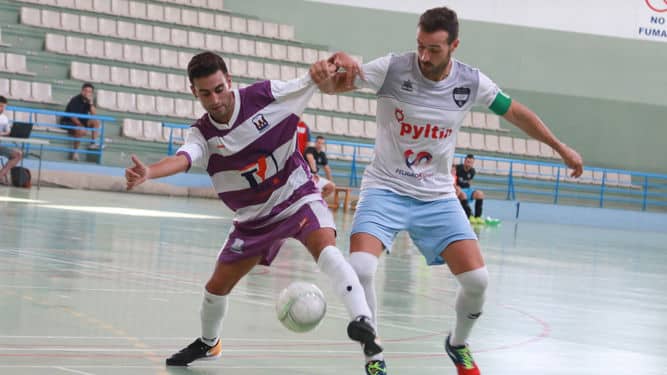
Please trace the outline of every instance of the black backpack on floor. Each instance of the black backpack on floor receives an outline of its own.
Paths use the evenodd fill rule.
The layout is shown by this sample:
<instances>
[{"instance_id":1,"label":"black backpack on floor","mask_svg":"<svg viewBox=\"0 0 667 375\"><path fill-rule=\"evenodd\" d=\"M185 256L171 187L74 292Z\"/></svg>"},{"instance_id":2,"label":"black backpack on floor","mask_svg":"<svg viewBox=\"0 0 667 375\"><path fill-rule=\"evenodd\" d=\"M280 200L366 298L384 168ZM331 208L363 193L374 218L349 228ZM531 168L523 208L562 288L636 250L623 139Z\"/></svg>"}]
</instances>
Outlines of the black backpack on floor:
<instances>
[{"instance_id":1,"label":"black backpack on floor","mask_svg":"<svg viewBox=\"0 0 667 375\"><path fill-rule=\"evenodd\" d=\"M12 168L10 172L12 185L16 187L29 188L31 187L31 174L29 169L22 167L18 166Z\"/></svg>"}]
</instances>

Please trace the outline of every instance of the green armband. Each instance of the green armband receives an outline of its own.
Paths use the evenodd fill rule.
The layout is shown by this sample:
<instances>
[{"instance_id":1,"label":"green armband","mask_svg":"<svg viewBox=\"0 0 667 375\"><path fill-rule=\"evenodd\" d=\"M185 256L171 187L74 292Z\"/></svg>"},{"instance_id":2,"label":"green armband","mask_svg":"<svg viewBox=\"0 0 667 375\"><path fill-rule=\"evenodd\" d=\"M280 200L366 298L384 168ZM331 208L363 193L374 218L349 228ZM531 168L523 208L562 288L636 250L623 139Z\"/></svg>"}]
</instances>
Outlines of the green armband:
<instances>
[{"instance_id":1,"label":"green armband","mask_svg":"<svg viewBox=\"0 0 667 375\"><path fill-rule=\"evenodd\" d=\"M501 91L499 91L491 105L490 105L489 109L496 114L501 116L505 114L509 110L512 100L508 95Z\"/></svg>"}]
</instances>

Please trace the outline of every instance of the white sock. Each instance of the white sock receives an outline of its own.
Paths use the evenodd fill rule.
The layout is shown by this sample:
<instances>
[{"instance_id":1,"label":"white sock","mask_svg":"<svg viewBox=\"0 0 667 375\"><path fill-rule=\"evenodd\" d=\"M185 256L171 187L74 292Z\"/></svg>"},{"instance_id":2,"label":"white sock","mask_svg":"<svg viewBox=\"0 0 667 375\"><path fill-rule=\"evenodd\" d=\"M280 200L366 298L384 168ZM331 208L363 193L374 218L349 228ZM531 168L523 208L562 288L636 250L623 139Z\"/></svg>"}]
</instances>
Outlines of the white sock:
<instances>
[{"instance_id":1,"label":"white sock","mask_svg":"<svg viewBox=\"0 0 667 375\"><path fill-rule=\"evenodd\" d=\"M477 269L459 274L455 276L460 285L457 295L455 308L456 312L456 325L449 342L453 346L460 346L465 345L474 324L482 313L482 308L485 298L485 291L488 284L488 272L486 266Z\"/></svg>"},{"instance_id":2,"label":"white sock","mask_svg":"<svg viewBox=\"0 0 667 375\"><path fill-rule=\"evenodd\" d=\"M327 246L321 252L317 263L319 267L330 279L335 292L342 300L352 320L359 316L371 317L371 312L366 301L365 294L357 276L352 267L345 259L339 249L334 246Z\"/></svg>"},{"instance_id":3,"label":"white sock","mask_svg":"<svg viewBox=\"0 0 667 375\"><path fill-rule=\"evenodd\" d=\"M370 253L362 251L350 253L349 261L358 276L365 293L366 299L370 310L372 314L371 321L376 331L376 334L379 335L378 327L377 308L377 299L375 290L374 279L378 264L378 258L374 255ZM384 360L383 352L371 357L365 357L366 362L373 360Z\"/></svg>"},{"instance_id":4,"label":"white sock","mask_svg":"<svg viewBox=\"0 0 667 375\"><path fill-rule=\"evenodd\" d=\"M222 324L227 305L227 300L226 296L215 295L204 289L204 296L200 313L201 318L202 340L207 345L212 346L216 344L221 331Z\"/></svg>"}]
</instances>

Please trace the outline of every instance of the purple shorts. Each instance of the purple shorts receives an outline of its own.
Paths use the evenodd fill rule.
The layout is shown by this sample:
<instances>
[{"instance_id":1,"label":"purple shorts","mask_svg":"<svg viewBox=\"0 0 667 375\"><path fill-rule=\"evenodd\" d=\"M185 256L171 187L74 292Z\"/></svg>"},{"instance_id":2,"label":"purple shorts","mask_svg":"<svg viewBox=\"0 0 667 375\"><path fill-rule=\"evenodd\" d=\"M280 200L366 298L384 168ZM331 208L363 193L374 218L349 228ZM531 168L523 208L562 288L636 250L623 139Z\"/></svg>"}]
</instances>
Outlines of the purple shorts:
<instances>
[{"instance_id":1,"label":"purple shorts","mask_svg":"<svg viewBox=\"0 0 667 375\"><path fill-rule=\"evenodd\" d=\"M218 256L218 261L222 263L234 263L240 260L252 257L261 256L260 265L270 265L287 238L295 238L305 245L306 238L312 231L322 228L331 228L335 230L335 225L332 214L323 200L306 203L291 216L283 220L264 227L251 229L234 226Z\"/></svg>"}]
</instances>

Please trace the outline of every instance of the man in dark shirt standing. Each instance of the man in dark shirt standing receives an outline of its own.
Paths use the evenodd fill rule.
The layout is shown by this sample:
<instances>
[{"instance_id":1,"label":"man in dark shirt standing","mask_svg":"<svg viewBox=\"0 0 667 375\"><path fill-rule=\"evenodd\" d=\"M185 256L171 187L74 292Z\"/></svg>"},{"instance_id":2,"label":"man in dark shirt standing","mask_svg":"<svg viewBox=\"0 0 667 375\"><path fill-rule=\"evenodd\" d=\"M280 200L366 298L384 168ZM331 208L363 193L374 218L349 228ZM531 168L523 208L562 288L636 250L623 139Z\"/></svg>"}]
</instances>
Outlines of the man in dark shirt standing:
<instances>
[{"instance_id":1,"label":"man in dark shirt standing","mask_svg":"<svg viewBox=\"0 0 667 375\"><path fill-rule=\"evenodd\" d=\"M475 159L473 154L468 154L464 160L464 163L456 166L457 184L465 195L460 201L466 213L470 218L473 223L481 221L482 210L484 194L481 190L472 190L471 183L476 173L474 166ZM475 208L474 219L471 215L471 209L468 203L469 200L475 200Z\"/></svg>"},{"instance_id":2,"label":"man in dark shirt standing","mask_svg":"<svg viewBox=\"0 0 667 375\"><path fill-rule=\"evenodd\" d=\"M64 112L88 115L96 115L96 110L93 104L94 92L94 86L89 83L83 83L80 94L71 98ZM86 119L74 117L62 117L61 122L62 125L74 126L77 128L68 128L67 130L70 135L76 138L83 138L88 132L87 128L92 128L91 137L93 141L87 148L94 150L99 148L99 143L95 142L97 135L96 129L99 129L99 121L91 119ZM76 151L79 147L80 143L78 140L73 142L73 147L75 150L71 155L71 159L75 161L80 160Z\"/></svg>"},{"instance_id":3,"label":"man in dark shirt standing","mask_svg":"<svg viewBox=\"0 0 667 375\"><path fill-rule=\"evenodd\" d=\"M335 191L335 185L332 181L331 169L328 164L328 160L324 151L325 141L324 137L320 136L317 136L315 146L306 148L304 156L310 167L310 169L317 187L321 190L323 198L325 198ZM326 178L318 176L318 174L320 165L325 170Z\"/></svg>"}]
</instances>

